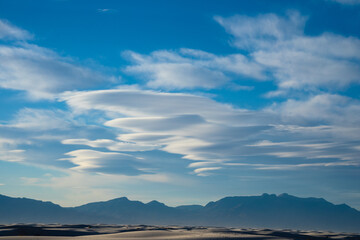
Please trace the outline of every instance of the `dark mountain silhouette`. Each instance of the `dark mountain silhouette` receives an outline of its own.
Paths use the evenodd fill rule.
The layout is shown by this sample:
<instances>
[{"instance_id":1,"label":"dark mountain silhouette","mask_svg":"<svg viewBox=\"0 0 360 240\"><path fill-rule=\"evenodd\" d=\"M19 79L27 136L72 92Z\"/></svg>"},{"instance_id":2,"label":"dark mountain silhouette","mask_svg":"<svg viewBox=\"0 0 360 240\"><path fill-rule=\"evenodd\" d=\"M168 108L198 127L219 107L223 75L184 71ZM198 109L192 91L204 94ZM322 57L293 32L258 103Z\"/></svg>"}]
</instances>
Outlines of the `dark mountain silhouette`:
<instances>
[{"instance_id":1,"label":"dark mountain silhouette","mask_svg":"<svg viewBox=\"0 0 360 240\"><path fill-rule=\"evenodd\" d=\"M39 201L31 199L23 198L13 198L2 195L0 195L0 222L4 223L25 222L43 222L64 221L68 219L73 215L73 210L65 209L58 205L48 202Z\"/></svg>"},{"instance_id":2,"label":"dark mountain silhouette","mask_svg":"<svg viewBox=\"0 0 360 240\"><path fill-rule=\"evenodd\" d=\"M47 202L25 198L14 198L5 196L0 194L0 223L8 224L9 223L70 223L95 222L109 219L108 217L103 219L98 216L91 215L87 213L78 212L71 208L64 208L58 205L51 202Z\"/></svg>"},{"instance_id":3,"label":"dark mountain silhouette","mask_svg":"<svg viewBox=\"0 0 360 240\"><path fill-rule=\"evenodd\" d=\"M121 197L123 198L118 198L104 202L98 202L86 204L75 208L74 209L79 212L84 213L88 213L101 216L107 216L116 219L116 223L127 224L165 224L167 220L169 222L172 218L176 218L176 213L178 212L175 208L169 207L164 204L157 201L152 201L146 204L139 201L131 201L125 197Z\"/></svg>"},{"instance_id":4,"label":"dark mountain silhouette","mask_svg":"<svg viewBox=\"0 0 360 240\"><path fill-rule=\"evenodd\" d=\"M124 197L102 202L95 202L72 208L64 208L56 204L24 198L13 198L0 195L0 223L81 223L85 224L96 223L118 224L183 225L245 227L278 228L313 230L325 230L355 232L360 232L360 212L345 204L335 205L321 198L300 198L286 194L276 195L263 194L259 196L226 197L215 202L209 202L206 206L194 205L171 207L157 201L152 201L146 204L139 201L132 201Z\"/></svg>"},{"instance_id":5,"label":"dark mountain silhouette","mask_svg":"<svg viewBox=\"0 0 360 240\"><path fill-rule=\"evenodd\" d=\"M335 205L321 198L299 198L287 194L275 195L263 194L262 196L244 197L227 197L215 202L208 203L204 208L204 214L208 220L208 224L213 225L218 225L221 223L227 226L234 226L276 228L303 229L346 231L360 231L360 212L352 208L345 204L339 205Z\"/></svg>"}]
</instances>

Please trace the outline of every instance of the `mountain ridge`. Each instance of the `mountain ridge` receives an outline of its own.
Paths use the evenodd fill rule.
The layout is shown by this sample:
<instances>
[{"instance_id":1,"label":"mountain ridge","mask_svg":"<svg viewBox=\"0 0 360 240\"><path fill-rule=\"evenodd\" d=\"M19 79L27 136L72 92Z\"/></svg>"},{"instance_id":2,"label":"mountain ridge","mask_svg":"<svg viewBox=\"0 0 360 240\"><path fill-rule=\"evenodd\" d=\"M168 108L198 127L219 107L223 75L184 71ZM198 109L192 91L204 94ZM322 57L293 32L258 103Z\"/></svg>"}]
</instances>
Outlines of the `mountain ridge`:
<instances>
[{"instance_id":1,"label":"mountain ridge","mask_svg":"<svg viewBox=\"0 0 360 240\"><path fill-rule=\"evenodd\" d=\"M302 198L283 193L279 195L271 194L265 194L258 196L231 196L222 198L216 201L212 201L204 205L186 205L171 207L156 200L145 203L138 201L130 200L126 197L122 197L100 202L93 202L74 207L63 207L48 201L47 202L26 198L13 198L0 194L0 223L90 223L119 224L178 225L211 226L236 227L281 228L308 230L325 230L355 232L360 232L360 211L345 204L333 204L322 198Z\"/></svg>"}]
</instances>

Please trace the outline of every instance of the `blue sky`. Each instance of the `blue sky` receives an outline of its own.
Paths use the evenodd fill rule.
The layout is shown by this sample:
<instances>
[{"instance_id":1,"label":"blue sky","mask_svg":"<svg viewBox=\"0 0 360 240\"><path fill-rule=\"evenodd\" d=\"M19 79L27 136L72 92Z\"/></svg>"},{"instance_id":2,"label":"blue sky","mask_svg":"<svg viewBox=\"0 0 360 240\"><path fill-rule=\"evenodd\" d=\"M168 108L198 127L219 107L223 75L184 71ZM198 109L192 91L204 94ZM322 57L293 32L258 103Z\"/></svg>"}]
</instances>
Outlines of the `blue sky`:
<instances>
[{"instance_id":1,"label":"blue sky","mask_svg":"<svg viewBox=\"0 0 360 240\"><path fill-rule=\"evenodd\" d=\"M0 193L12 196L22 196L52 201L67 206L125 196L145 202L156 199L172 206L197 203L201 204L227 196L285 192L299 196L323 197L335 203L346 203L360 210L360 83L360 2L355 0L263 1L124 1L0 0Z\"/></svg>"}]
</instances>

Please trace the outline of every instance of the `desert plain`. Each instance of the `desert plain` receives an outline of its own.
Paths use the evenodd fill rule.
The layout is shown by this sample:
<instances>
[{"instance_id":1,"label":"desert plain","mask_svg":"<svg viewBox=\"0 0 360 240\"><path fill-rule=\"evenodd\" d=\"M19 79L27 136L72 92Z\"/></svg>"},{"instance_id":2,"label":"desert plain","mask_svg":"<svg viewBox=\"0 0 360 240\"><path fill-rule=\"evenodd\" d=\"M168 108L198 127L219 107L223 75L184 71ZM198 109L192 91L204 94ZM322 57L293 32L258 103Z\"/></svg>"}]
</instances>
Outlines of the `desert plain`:
<instances>
[{"instance_id":1,"label":"desert plain","mask_svg":"<svg viewBox=\"0 0 360 240\"><path fill-rule=\"evenodd\" d=\"M285 230L242 228L199 227L163 226L133 225L77 225L37 224L14 224L10 225L0 225L0 240L24 240L28 239L35 240L66 240L70 239L85 240L107 240L128 239L135 240L146 239L150 240L161 239L194 239L248 239L255 240L266 239L273 240L330 239L360 239L360 234L353 233L339 233L320 231L307 231Z\"/></svg>"}]
</instances>

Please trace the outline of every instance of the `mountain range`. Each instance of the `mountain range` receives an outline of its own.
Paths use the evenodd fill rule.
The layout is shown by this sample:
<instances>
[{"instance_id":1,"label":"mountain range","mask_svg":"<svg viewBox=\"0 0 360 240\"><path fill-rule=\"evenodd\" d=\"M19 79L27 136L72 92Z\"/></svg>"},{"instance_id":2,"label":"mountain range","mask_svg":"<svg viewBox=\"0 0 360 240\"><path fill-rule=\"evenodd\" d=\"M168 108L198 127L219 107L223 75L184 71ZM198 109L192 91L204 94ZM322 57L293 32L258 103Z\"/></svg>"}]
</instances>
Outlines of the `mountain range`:
<instances>
[{"instance_id":1,"label":"mountain range","mask_svg":"<svg viewBox=\"0 0 360 240\"><path fill-rule=\"evenodd\" d=\"M335 205L321 198L302 198L289 195L284 193L279 195L271 194L264 194L260 196L248 196L226 197L214 202L210 202L204 206L198 205L190 205L171 207L157 201L152 201L148 203L143 203L139 201L132 201L124 197L102 202L95 202L75 207L62 207L51 202L46 202L25 198L16 198L0 195L0 223L6 224L15 223L50 223L73 224L128 224L206 226L239 227L273 228L311 230L325 230L347 232L360 232L360 211L350 207L345 204Z\"/></svg>"}]
</instances>

